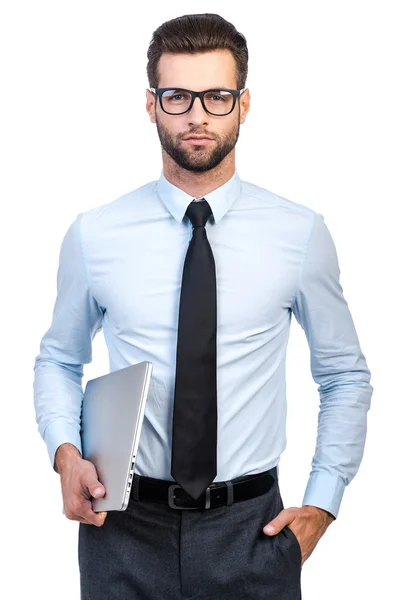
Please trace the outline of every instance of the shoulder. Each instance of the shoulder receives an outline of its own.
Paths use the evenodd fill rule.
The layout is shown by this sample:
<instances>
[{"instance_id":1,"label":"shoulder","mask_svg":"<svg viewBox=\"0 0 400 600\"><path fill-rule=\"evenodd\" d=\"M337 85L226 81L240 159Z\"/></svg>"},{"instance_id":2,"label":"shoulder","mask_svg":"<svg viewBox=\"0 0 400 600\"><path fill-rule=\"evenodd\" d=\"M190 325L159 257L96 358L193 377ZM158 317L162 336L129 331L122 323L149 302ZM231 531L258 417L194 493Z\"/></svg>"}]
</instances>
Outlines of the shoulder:
<instances>
[{"instance_id":1,"label":"shoulder","mask_svg":"<svg viewBox=\"0 0 400 600\"><path fill-rule=\"evenodd\" d=\"M157 181L152 181L141 186L133 190L129 191L113 200L96 206L81 213L83 220L92 221L106 219L113 214L130 207L135 206L145 201L149 195L152 195Z\"/></svg>"},{"instance_id":2,"label":"shoulder","mask_svg":"<svg viewBox=\"0 0 400 600\"><path fill-rule=\"evenodd\" d=\"M258 185L246 181L242 181L242 197L245 202L251 203L270 208L280 209L285 212L289 212L299 216L302 216L310 220L314 219L317 213L309 206L286 198Z\"/></svg>"},{"instance_id":3,"label":"shoulder","mask_svg":"<svg viewBox=\"0 0 400 600\"><path fill-rule=\"evenodd\" d=\"M269 226L276 228L287 239L289 236L294 242L304 246L312 231L317 220L323 217L310 206L306 204L291 200L258 185L246 181L242 181L242 191L239 203L234 204L238 210L247 211L252 222L255 219Z\"/></svg>"},{"instance_id":4,"label":"shoulder","mask_svg":"<svg viewBox=\"0 0 400 600\"><path fill-rule=\"evenodd\" d=\"M138 217L144 209L148 210L151 206L152 201L157 199L156 194L154 193L157 181L155 180L125 193L111 201L96 206L80 213L77 218L80 220L81 230L83 234L95 231L99 232L110 227L129 221L129 217Z\"/></svg>"}]
</instances>

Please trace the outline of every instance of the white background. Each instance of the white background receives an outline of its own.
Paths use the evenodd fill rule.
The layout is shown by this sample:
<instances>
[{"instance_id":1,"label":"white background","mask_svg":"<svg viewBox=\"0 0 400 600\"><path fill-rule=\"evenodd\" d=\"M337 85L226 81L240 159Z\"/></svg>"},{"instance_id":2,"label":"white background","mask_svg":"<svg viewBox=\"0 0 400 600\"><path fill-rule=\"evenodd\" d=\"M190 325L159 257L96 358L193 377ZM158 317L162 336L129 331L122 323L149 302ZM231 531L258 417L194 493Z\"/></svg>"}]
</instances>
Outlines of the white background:
<instances>
[{"instance_id":1,"label":"white background","mask_svg":"<svg viewBox=\"0 0 400 600\"><path fill-rule=\"evenodd\" d=\"M251 109L236 146L239 177L322 213L335 241L341 269L341 281L372 376L374 389L365 452L359 472L345 491L338 519L332 524L302 568L303 600L398 597L399 497L396 487L399 474L399 400L397 380L399 368L398 282L399 122L399 23L395 2L341 1L210 2L140 3L124 1L2 2L0 17L1 95L1 245L2 313L1 545L6 557L0 582L0 595L8 600L32 597L44 600L80 598L77 547L78 524L63 516L59 476L52 470L45 445L37 431L33 406L33 364L41 339L50 324L55 295L58 255L63 234L79 212L98 206L159 177L162 164L157 131L145 112L146 54L152 32L164 21L187 13L218 12L246 36L250 53L248 85L251 95ZM315 445L319 396L309 368L309 350L303 330L293 319L287 361L288 445L280 464L280 483L285 506L301 506ZM101 332L94 341L93 362L85 367L84 381L107 372L109 360Z\"/></svg>"}]
</instances>

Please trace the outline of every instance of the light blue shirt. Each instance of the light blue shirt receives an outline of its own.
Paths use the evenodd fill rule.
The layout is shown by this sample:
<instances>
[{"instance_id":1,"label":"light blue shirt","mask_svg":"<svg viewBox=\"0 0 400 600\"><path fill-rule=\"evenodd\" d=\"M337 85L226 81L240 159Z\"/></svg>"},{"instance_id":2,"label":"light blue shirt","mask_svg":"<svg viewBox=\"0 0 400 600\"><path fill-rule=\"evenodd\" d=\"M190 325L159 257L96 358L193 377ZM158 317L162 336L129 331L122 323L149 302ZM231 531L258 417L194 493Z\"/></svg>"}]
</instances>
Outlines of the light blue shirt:
<instances>
[{"instance_id":1,"label":"light blue shirt","mask_svg":"<svg viewBox=\"0 0 400 600\"><path fill-rule=\"evenodd\" d=\"M337 517L343 493L359 468L365 444L367 415L373 394L370 375L339 280L339 268L335 245L322 215L303 205L284 199L258 186L241 180L236 169L230 180L205 196L214 214L205 225L216 263L217 293L217 370L218 416L217 482L264 471L276 466L286 445L286 412L285 362L292 312L304 330L310 347L312 376L319 385L320 403L318 441L302 503L325 509ZM67 441L81 450L80 423L83 365L92 361L92 339L102 327L108 349L111 372L148 359L154 366L135 469L137 474L171 481L171 444L178 317L182 270L193 227L184 213L194 198L168 181L162 170L159 178L108 203L78 214L67 230L61 245L57 278L57 293L51 325L42 338L34 369L34 402L39 432L46 444L52 466L57 447Z\"/></svg>"}]
</instances>

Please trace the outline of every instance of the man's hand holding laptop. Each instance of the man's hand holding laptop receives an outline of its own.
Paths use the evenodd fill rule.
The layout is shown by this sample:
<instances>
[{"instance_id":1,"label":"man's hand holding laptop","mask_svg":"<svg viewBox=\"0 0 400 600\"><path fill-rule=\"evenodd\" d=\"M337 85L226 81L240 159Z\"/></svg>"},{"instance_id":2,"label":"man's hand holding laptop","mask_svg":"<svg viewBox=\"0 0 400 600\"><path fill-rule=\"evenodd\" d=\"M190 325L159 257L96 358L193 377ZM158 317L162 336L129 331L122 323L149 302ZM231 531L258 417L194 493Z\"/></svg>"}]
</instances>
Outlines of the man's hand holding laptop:
<instances>
[{"instance_id":1,"label":"man's hand holding laptop","mask_svg":"<svg viewBox=\"0 0 400 600\"><path fill-rule=\"evenodd\" d=\"M73 444L65 443L58 447L55 457L56 468L60 476L65 515L68 519L78 521L85 524L95 525L99 527L103 525L108 512L101 512L97 513L93 512L91 498L93 497L97 498L105 495L105 488L98 480L96 469L92 462L82 458L80 452Z\"/></svg>"}]
</instances>

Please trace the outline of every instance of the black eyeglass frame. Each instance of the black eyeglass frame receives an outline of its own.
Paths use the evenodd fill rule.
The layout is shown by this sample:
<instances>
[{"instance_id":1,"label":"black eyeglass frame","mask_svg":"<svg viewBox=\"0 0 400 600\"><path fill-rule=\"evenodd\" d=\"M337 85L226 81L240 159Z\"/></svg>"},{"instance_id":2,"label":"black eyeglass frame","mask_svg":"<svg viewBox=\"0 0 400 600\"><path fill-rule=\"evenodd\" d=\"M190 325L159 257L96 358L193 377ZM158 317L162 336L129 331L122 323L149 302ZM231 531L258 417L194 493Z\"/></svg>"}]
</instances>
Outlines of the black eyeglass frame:
<instances>
[{"instance_id":1,"label":"black eyeglass frame","mask_svg":"<svg viewBox=\"0 0 400 600\"><path fill-rule=\"evenodd\" d=\"M209 114L216 116L226 116L230 114L235 108L236 100L246 88L238 90L229 89L225 88L213 88L198 92L184 88L172 87L166 88L149 88L149 91L156 94L159 98L161 109L167 114L175 116L178 116L190 111L194 103L194 101L198 96L202 104L204 110ZM213 113L206 108L204 101L204 95L207 93L213 91L215 92L222 91L230 92L234 96L232 107L230 111L223 114L219 114ZM169 90L173 90L189 92L191 94L192 98L191 102L188 108L184 111L180 113L172 113L165 110L163 106L162 99L162 94Z\"/></svg>"}]
</instances>

